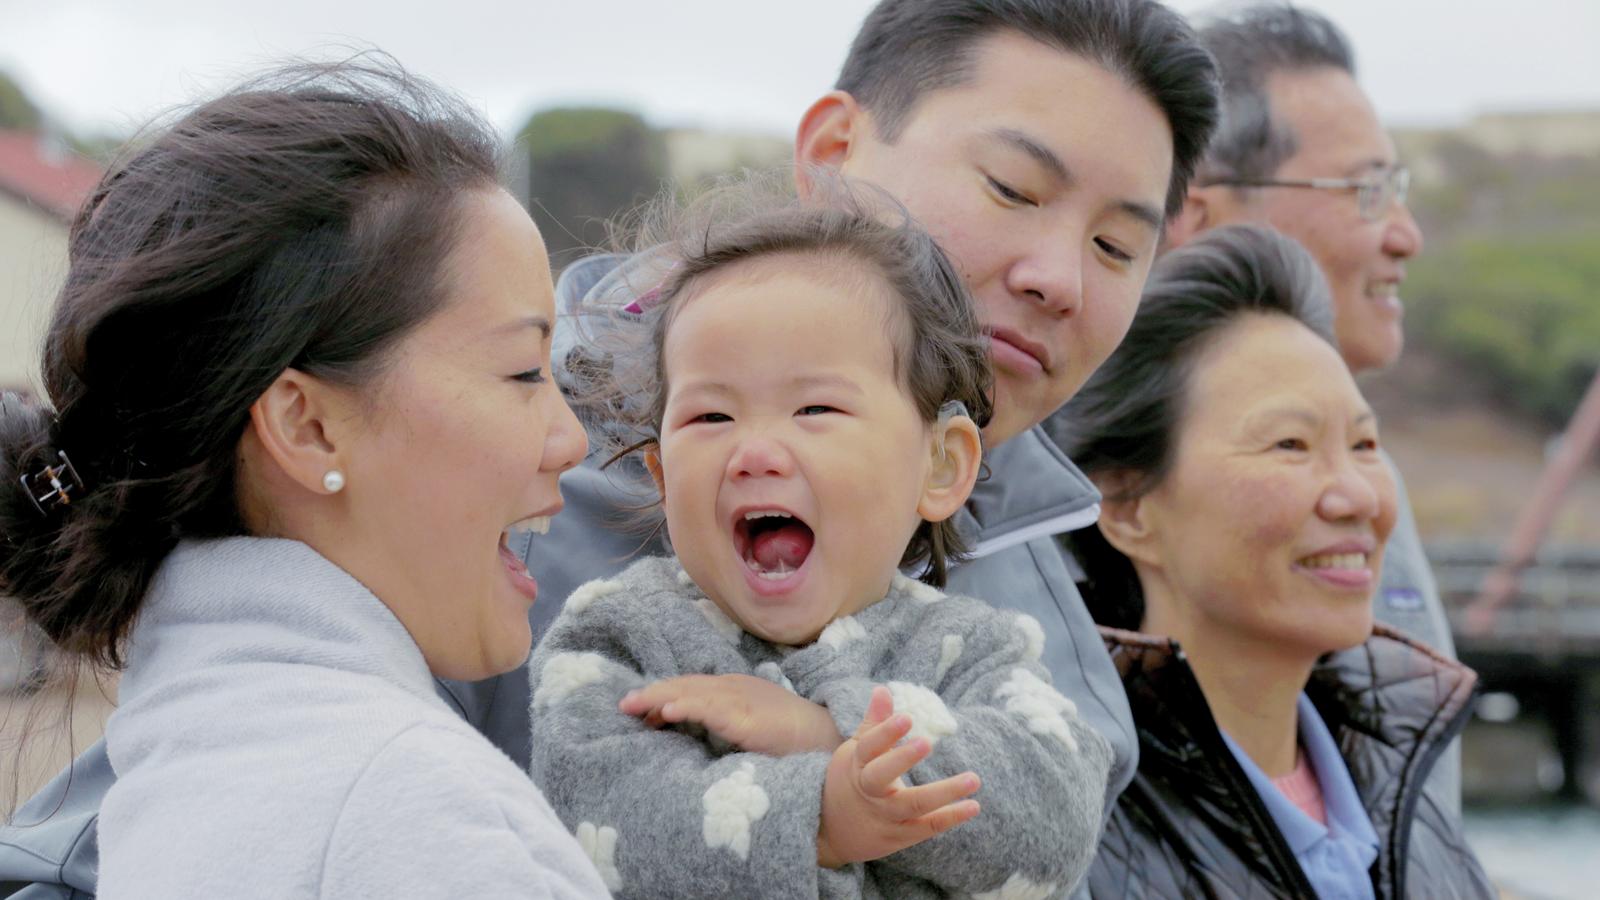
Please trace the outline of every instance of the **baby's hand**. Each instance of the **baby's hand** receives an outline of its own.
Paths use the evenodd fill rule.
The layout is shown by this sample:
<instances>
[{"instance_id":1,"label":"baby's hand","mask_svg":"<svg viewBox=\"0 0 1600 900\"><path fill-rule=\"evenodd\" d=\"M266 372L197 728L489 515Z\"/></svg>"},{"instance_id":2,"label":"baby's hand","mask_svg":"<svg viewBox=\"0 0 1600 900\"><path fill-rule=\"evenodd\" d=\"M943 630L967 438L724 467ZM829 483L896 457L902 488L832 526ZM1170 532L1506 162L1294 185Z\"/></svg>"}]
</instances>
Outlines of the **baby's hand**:
<instances>
[{"instance_id":1,"label":"baby's hand","mask_svg":"<svg viewBox=\"0 0 1600 900\"><path fill-rule=\"evenodd\" d=\"M623 696L618 709L627 715L640 716L651 728L690 721L743 750L777 756L814 751L832 751L844 742L826 709L762 678L739 674L681 676L658 681Z\"/></svg>"},{"instance_id":2,"label":"baby's hand","mask_svg":"<svg viewBox=\"0 0 1600 900\"><path fill-rule=\"evenodd\" d=\"M933 837L978 815L979 803L967 798L980 788L980 779L971 771L925 785L907 787L901 777L931 752L931 744L923 737L895 746L913 726L909 715L893 715L893 701L886 687L875 687L865 716L854 737L837 748L826 773L818 838L818 863L829 868L878 859Z\"/></svg>"}]
</instances>

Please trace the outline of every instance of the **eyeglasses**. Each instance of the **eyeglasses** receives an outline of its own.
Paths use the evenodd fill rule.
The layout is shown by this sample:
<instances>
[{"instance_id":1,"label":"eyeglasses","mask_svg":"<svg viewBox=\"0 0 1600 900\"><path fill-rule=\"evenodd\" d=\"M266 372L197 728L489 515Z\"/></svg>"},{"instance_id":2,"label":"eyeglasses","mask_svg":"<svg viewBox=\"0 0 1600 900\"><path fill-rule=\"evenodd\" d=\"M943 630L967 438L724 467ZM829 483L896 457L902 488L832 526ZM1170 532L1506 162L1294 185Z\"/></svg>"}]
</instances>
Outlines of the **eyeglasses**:
<instances>
[{"instance_id":1,"label":"eyeglasses","mask_svg":"<svg viewBox=\"0 0 1600 900\"><path fill-rule=\"evenodd\" d=\"M1358 210L1364 221L1375 222L1382 220L1397 202L1404 204L1409 189L1410 173L1404 165L1382 170L1374 175L1361 178L1329 178L1289 179L1234 177L1221 177L1201 182L1202 187L1217 185L1244 187L1288 187L1330 190L1353 190L1357 192Z\"/></svg>"}]
</instances>

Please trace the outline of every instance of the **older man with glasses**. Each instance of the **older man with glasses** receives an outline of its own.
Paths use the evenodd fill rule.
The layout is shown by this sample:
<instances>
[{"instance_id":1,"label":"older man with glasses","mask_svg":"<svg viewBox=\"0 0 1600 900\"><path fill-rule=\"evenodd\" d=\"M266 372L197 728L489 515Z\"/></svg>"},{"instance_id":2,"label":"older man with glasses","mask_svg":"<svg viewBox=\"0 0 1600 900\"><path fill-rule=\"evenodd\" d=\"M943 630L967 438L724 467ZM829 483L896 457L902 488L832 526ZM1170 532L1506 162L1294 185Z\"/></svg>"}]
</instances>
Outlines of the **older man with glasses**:
<instances>
[{"instance_id":1,"label":"older man with glasses","mask_svg":"<svg viewBox=\"0 0 1600 900\"><path fill-rule=\"evenodd\" d=\"M1421 231L1404 203L1410 179L1364 90L1356 82L1354 56L1346 37L1333 23L1315 13L1275 2L1240 8L1201 23L1199 38L1216 59L1223 82L1223 118L1181 212L1167 227L1167 245L1178 246L1209 228L1240 221L1268 224L1301 242L1314 255L1330 284L1341 355L1353 373L1387 368L1397 360L1403 347L1401 287L1407 261L1423 249ZM1417 638L1447 656L1455 656L1453 640L1398 472L1400 517L1390 538L1374 610L1376 619ZM1458 807L1460 780L1459 743L1452 743L1431 776Z\"/></svg>"}]
</instances>

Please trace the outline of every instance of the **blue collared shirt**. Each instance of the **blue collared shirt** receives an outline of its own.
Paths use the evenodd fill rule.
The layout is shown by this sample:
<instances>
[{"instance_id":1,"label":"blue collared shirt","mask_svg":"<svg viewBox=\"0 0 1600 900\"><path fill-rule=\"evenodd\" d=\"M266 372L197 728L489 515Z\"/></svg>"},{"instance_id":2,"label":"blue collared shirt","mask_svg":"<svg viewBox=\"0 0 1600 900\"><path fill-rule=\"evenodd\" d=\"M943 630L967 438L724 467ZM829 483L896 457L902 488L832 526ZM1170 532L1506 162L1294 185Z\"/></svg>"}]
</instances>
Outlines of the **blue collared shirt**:
<instances>
[{"instance_id":1,"label":"blue collared shirt","mask_svg":"<svg viewBox=\"0 0 1600 900\"><path fill-rule=\"evenodd\" d=\"M1302 692L1297 703L1299 741L1322 791L1328 825L1319 823L1293 804L1225 732L1224 741L1249 779L1321 900L1368 900L1375 897L1369 871L1379 852L1377 836L1334 739L1310 700Z\"/></svg>"}]
</instances>

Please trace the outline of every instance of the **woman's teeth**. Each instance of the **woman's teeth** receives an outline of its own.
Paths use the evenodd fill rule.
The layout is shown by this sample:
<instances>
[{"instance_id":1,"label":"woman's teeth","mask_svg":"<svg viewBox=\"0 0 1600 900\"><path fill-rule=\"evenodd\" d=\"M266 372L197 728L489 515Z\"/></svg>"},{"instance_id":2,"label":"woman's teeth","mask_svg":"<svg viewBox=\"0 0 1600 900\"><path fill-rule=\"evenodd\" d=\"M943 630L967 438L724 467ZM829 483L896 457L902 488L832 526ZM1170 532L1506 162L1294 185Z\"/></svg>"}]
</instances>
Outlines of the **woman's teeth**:
<instances>
[{"instance_id":1,"label":"woman's teeth","mask_svg":"<svg viewBox=\"0 0 1600 900\"><path fill-rule=\"evenodd\" d=\"M1308 557L1301 561L1302 566L1312 569L1330 569L1353 570L1364 569L1368 567L1368 555L1364 553L1347 553L1343 554L1331 554Z\"/></svg>"},{"instance_id":2,"label":"woman's teeth","mask_svg":"<svg viewBox=\"0 0 1600 900\"><path fill-rule=\"evenodd\" d=\"M548 533L551 522L551 516L532 516L511 524L506 530L512 534L525 533L544 535Z\"/></svg>"}]
</instances>

